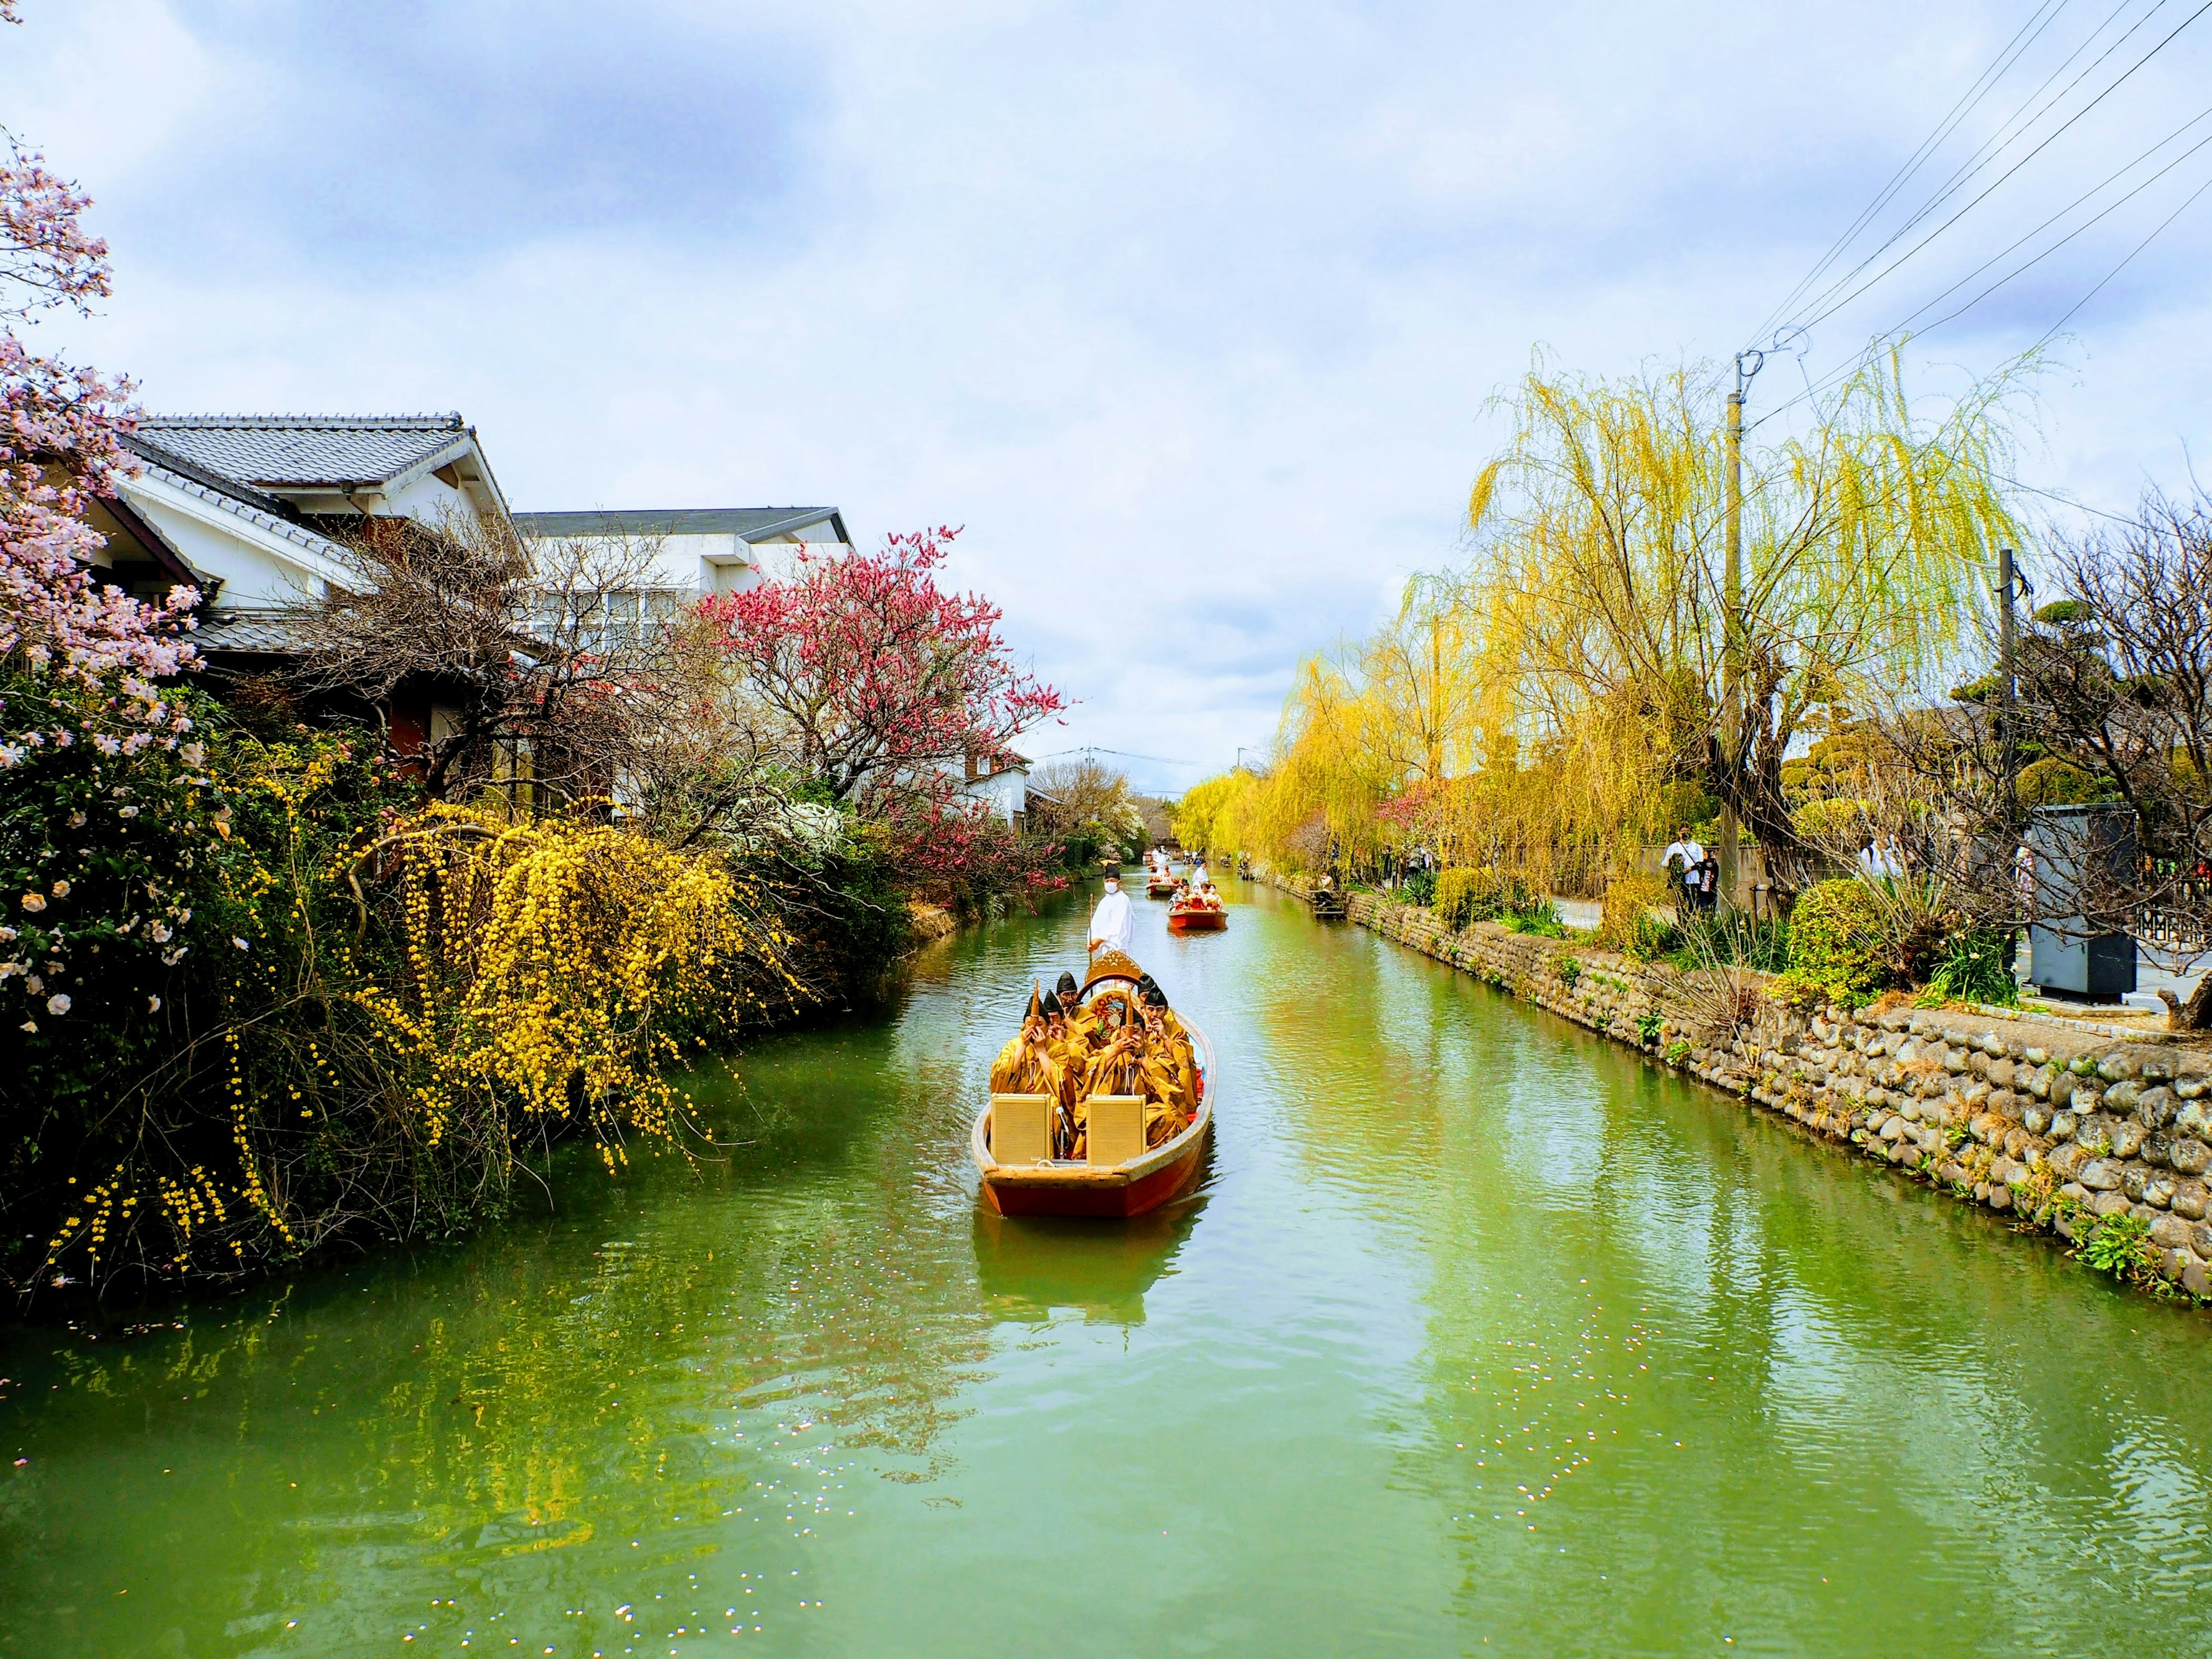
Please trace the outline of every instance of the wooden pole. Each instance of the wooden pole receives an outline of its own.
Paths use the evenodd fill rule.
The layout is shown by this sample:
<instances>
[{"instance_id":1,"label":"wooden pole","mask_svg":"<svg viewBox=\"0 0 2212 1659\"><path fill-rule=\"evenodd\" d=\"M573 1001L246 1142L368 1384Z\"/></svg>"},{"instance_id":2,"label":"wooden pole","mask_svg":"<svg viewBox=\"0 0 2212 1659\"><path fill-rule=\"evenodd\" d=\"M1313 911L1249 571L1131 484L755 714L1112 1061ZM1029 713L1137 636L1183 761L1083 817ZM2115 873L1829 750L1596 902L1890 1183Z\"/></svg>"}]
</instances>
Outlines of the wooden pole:
<instances>
[{"instance_id":1,"label":"wooden pole","mask_svg":"<svg viewBox=\"0 0 2212 1659\"><path fill-rule=\"evenodd\" d=\"M2016 637L2014 601L2016 581L2014 550L2007 546L1999 550L1999 732L2002 807L2008 835L2014 834L2019 827L2016 790Z\"/></svg>"},{"instance_id":2,"label":"wooden pole","mask_svg":"<svg viewBox=\"0 0 2212 1659\"><path fill-rule=\"evenodd\" d=\"M1744 717L1742 702L1741 621L1741 463L1745 396L1741 362L1738 359L1738 384L1729 398L1723 620L1723 751L1732 788L1740 775ZM1733 798L1723 798L1717 854L1719 897L1732 908L1737 903L1739 823Z\"/></svg>"}]
</instances>

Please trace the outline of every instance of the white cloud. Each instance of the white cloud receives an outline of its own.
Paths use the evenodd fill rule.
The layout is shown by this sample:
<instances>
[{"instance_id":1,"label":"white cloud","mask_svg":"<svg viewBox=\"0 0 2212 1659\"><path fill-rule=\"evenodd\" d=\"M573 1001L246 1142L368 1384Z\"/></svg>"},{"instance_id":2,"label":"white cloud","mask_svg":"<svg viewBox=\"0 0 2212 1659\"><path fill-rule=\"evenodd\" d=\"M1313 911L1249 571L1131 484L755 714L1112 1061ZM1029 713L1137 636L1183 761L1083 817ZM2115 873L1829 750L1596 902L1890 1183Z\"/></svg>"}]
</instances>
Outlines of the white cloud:
<instances>
[{"instance_id":1,"label":"white cloud","mask_svg":"<svg viewBox=\"0 0 2212 1659\"><path fill-rule=\"evenodd\" d=\"M1036 748L1084 742L1216 765L1266 736L1297 654L1370 625L1406 572L1454 556L1459 508L1488 435L1482 404L1544 343L1586 371L1732 351L2020 25L2017 6L525 6L491 0L372 9L30 0L31 22L1 41L14 85L100 89L22 101L9 118L100 198L123 286L111 313L78 337L94 360L138 374L154 408L463 409L479 426L510 497L523 507L836 502L862 531L964 522L958 568L1006 605L1010 634L1081 707ZM2086 348L2047 387L2045 482L2117 504L2200 433L2203 228L2186 217L2076 322ZM1815 332L1814 365L1835 360L2188 112L2206 59L2187 35L1948 241ZM1982 369L2033 339L2179 198L2151 194L1929 349ZM1759 395L1795 390L1781 364Z\"/></svg>"}]
</instances>

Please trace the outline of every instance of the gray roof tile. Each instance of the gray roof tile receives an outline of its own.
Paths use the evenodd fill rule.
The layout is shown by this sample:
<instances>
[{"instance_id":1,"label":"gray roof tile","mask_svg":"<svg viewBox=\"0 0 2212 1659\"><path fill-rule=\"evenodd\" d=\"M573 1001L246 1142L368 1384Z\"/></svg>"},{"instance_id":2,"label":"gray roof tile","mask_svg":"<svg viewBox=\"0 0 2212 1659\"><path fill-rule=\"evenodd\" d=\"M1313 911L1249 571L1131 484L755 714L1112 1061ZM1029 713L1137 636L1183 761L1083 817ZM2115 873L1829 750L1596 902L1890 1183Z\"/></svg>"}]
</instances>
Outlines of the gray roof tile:
<instances>
[{"instance_id":1,"label":"gray roof tile","mask_svg":"<svg viewBox=\"0 0 2212 1659\"><path fill-rule=\"evenodd\" d=\"M186 636L201 653L302 654L311 647L312 638L300 624L282 613L266 611L226 611L219 605L202 611L198 629Z\"/></svg>"},{"instance_id":2,"label":"gray roof tile","mask_svg":"<svg viewBox=\"0 0 2212 1659\"><path fill-rule=\"evenodd\" d=\"M230 482L264 488L383 484L470 441L472 435L459 414L382 416L214 415L141 417L138 430L153 446Z\"/></svg>"}]
</instances>

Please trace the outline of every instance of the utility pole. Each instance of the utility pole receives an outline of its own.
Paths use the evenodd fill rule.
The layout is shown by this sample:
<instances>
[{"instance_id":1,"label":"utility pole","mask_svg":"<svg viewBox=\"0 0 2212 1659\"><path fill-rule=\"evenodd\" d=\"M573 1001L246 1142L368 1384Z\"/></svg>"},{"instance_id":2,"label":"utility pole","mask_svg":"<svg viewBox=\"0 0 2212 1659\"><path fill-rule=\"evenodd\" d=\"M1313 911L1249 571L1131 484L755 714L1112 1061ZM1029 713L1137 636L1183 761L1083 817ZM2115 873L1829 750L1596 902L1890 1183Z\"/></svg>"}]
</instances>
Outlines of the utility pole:
<instances>
[{"instance_id":1,"label":"utility pole","mask_svg":"<svg viewBox=\"0 0 2212 1659\"><path fill-rule=\"evenodd\" d=\"M1739 353L1735 360L1736 386L1728 398L1725 548L1723 613L1723 757L1733 785L1741 771L1745 714L1742 693L1741 455L1744 406L1749 382L1763 364L1762 352ZM1717 856L1719 897L1732 908L1737 904L1739 819L1732 797L1723 796ZM1749 374L1744 368L1747 356L1753 361Z\"/></svg>"},{"instance_id":2,"label":"utility pole","mask_svg":"<svg viewBox=\"0 0 2212 1659\"><path fill-rule=\"evenodd\" d=\"M2014 550L2008 546L1999 549L1998 568L1999 607L1999 731L2002 808L2008 836L2017 832L2016 763L2016 690L2014 596L2016 580Z\"/></svg>"}]
</instances>

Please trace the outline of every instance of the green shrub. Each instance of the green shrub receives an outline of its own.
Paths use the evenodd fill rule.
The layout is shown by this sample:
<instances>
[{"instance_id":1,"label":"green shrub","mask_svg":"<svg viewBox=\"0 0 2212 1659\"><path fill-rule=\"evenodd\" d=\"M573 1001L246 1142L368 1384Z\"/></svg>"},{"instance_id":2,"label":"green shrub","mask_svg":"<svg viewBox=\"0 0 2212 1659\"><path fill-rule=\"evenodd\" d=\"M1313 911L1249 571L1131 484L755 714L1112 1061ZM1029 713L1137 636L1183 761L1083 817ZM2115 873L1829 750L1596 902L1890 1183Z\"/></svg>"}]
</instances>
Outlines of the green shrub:
<instances>
[{"instance_id":1,"label":"green shrub","mask_svg":"<svg viewBox=\"0 0 2212 1659\"><path fill-rule=\"evenodd\" d=\"M2023 807L2093 803L2118 798L2113 791L2097 776L2057 757L2048 755L2023 768L2015 783L2019 799Z\"/></svg>"},{"instance_id":2,"label":"green shrub","mask_svg":"<svg viewBox=\"0 0 2212 1659\"><path fill-rule=\"evenodd\" d=\"M1494 920L1506 914L1524 913L1548 906L1548 902L1516 873L1499 872L1492 868L1471 866L1448 869L1437 875L1432 908L1447 927L1455 931L1480 921Z\"/></svg>"},{"instance_id":3,"label":"green shrub","mask_svg":"<svg viewBox=\"0 0 2212 1659\"><path fill-rule=\"evenodd\" d=\"M2148 1278L2157 1260L2156 1248L2148 1239L2148 1222L2131 1214L2122 1213L2108 1216L2099 1221L2081 1248L2080 1255L2091 1267L2121 1279L2139 1281Z\"/></svg>"},{"instance_id":4,"label":"green shrub","mask_svg":"<svg viewBox=\"0 0 2212 1659\"><path fill-rule=\"evenodd\" d=\"M1855 841L1863 839L1871 821L1872 803L1863 799L1834 798L1811 800L1796 809L1792 815L1793 824L1801 836L1815 842L1846 838Z\"/></svg>"},{"instance_id":5,"label":"green shrub","mask_svg":"<svg viewBox=\"0 0 2212 1659\"><path fill-rule=\"evenodd\" d=\"M1788 969L1789 927L1785 920L1754 918L1738 911L1696 917L1685 932L1681 946L1668 956L1669 963L1686 974L1717 966L1738 966L1764 973L1781 974Z\"/></svg>"},{"instance_id":6,"label":"green shrub","mask_svg":"<svg viewBox=\"0 0 2212 1659\"><path fill-rule=\"evenodd\" d=\"M1437 883L1437 872L1426 869L1418 869L1407 873L1401 885L1401 897L1403 902L1418 907L1427 907L1432 904Z\"/></svg>"},{"instance_id":7,"label":"green shrub","mask_svg":"<svg viewBox=\"0 0 2212 1659\"><path fill-rule=\"evenodd\" d=\"M1646 908L1636 914L1630 921L1620 947L1623 954L1636 961L1648 963L1662 960L1680 947L1683 939L1679 928Z\"/></svg>"},{"instance_id":8,"label":"green shrub","mask_svg":"<svg viewBox=\"0 0 2212 1659\"><path fill-rule=\"evenodd\" d=\"M1553 903L1547 898L1534 902L1506 909L1498 918L1509 931L1523 934L1564 939L1566 935L1566 928Z\"/></svg>"},{"instance_id":9,"label":"green shrub","mask_svg":"<svg viewBox=\"0 0 2212 1659\"><path fill-rule=\"evenodd\" d=\"M1647 1012L1638 1017L1636 1027L1640 1043L1648 1048L1656 1046L1661 1036L1663 1024L1662 1017L1656 1012Z\"/></svg>"},{"instance_id":10,"label":"green shrub","mask_svg":"<svg viewBox=\"0 0 2212 1659\"><path fill-rule=\"evenodd\" d=\"M1818 994L1844 1006L1858 1006L1889 985L1892 978L1891 955L1885 935L1885 912L1879 898L1863 882L1845 878L1817 883L1799 897L1790 916L1788 981L1798 990Z\"/></svg>"},{"instance_id":11,"label":"green shrub","mask_svg":"<svg viewBox=\"0 0 2212 1659\"><path fill-rule=\"evenodd\" d=\"M1572 956L1562 955L1553 959L1554 972L1564 985L1571 989L1577 986L1583 970L1580 959Z\"/></svg>"},{"instance_id":12,"label":"green shrub","mask_svg":"<svg viewBox=\"0 0 2212 1659\"><path fill-rule=\"evenodd\" d=\"M1954 1000L2014 1006L2018 1005L2018 983L2005 965L2008 939L2002 932L1984 928L1968 928L1952 933L1945 942L1941 957L1921 1000L1927 1006Z\"/></svg>"}]
</instances>

